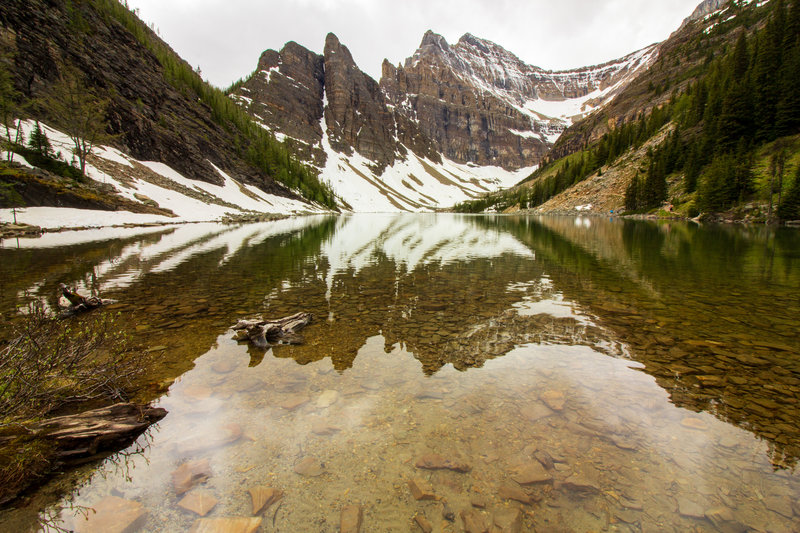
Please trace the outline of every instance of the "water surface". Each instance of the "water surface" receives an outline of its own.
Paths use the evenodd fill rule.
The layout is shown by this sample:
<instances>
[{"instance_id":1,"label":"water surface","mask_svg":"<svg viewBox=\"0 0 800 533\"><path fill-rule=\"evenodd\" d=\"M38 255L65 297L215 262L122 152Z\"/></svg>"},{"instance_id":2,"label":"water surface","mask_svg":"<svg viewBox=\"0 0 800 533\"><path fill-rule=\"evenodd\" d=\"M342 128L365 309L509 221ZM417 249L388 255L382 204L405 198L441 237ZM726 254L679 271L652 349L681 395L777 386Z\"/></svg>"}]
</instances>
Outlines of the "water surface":
<instances>
[{"instance_id":1,"label":"water surface","mask_svg":"<svg viewBox=\"0 0 800 533\"><path fill-rule=\"evenodd\" d=\"M56 479L0 517L0 527L14 532L54 525L88 531L82 512L118 497L145 511L140 531L186 531L200 517L178 505L188 493L218 501L205 517L253 517L249 488L270 487L284 491L283 499L258 513L263 531L338 531L343 506L361 505L364 531L419 531L413 517L423 514L436 531L461 531L464 520L492 523L516 517L525 531L799 531L800 381L800 236L797 231L579 218L474 217L454 215L361 215L340 218L314 217L235 227L211 224L47 235L41 240L6 240L0 250L0 312L10 321L16 306L31 298L53 300L61 281L120 301L109 311L121 312L138 340L158 353L158 364L141 399L165 407L170 414L125 452ZM274 346L266 352L232 341L230 327L240 316L286 316L301 310L315 314L302 346ZM177 495L171 474L187 462L208 459L209 478L184 494ZM468 472L417 468L419 459L438 453ZM415 500L408 482L429 485L436 499Z\"/></svg>"}]
</instances>

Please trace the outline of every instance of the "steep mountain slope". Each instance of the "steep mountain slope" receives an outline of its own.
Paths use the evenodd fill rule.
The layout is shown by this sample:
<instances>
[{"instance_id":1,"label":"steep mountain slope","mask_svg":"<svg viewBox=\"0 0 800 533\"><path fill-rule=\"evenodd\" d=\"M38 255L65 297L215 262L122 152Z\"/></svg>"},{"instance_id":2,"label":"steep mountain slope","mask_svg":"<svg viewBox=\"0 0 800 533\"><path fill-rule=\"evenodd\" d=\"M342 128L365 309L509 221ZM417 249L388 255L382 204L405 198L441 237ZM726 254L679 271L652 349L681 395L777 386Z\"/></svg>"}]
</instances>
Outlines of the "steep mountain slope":
<instances>
[{"instance_id":1,"label":"steep mountain slope","mask_svg":"<svg viewBox=\"0 0 800 533\"><path fill-rule=\"evenodd\" d=\"M57 127L64 120L52 112L45 99L59 80L77 74L92 92L109 99L107 113L109 132L116 135L114 143L134 159L164 163L187 178L222 185L224 181L218 169L268 193L296 199L302 197L277 181L276 177L311 198L318 187L315 176L288 158L288 152L256 126L218 91L208 85L149 28L117 0L66 0L62 2L39 0L8 0L0 11L0 51L24 102L34 102L28 113Z\"/></svg>"},{"instance_id":2,"label":"steep mountain slope","mask_svg":"<svg viewBox=\"0 0 800 533\"><path fill-rule=\"evenodd\" d=\"M231 96L263 126L293 147L294 151L316 166L348 207L357 210L419 210L445 206L517 182L538 164L554 140L573 119L584 115L613 98L638 71L646 67L656 55L654 46L601 66L562 72L551 72L527 65L497 44L466 34L451 48L441 36L427 31L417 52L398 68L385 61L380 84L359 70L347 48L332 33L327 37L323 55L318 55L290 41L281 51L266 50L261 56L255 73L235 87Z\"/></svg>"},{"instance_id":3,"label":"steep mountain slope","mask_svg":"<svg viewBox=\"0 0 800 533\"><path fill-rule=\"evenodd\" d=\"M787 196L797 164L797 135L800 131L800 16L800 2L735 0L722 3L704 2L660 48L658 61L638 76L609 105L573 125L560 137L539 170L518 187L457 206L459 210L535 208L539 212L627 211L643 212L662 208L690 215L730 212L724 218L773 219L774 208Z\"/></svg>"},{"instance_id":4,"label":"steep mountain slope","mask_svg":"<svg viewBox=\"0 0 800 533\"><path fill-rule=\"evenodd\" d=\"M425 35L419 48L402 66L394 67L384 61L381 84L394 105L418 123L423 133L434 139L440 151L447 157L458 162L471 162L483 165L491 164L511 169L537 164L552 143L572 120L585 115L614 96L638 71L647 66L655 55L655 45L606 64L569 71L551 72L526 64L514 55L495 43L465 33L454 46L449 46L443 37L429 31Z\"/></svg>"}]
</instances>

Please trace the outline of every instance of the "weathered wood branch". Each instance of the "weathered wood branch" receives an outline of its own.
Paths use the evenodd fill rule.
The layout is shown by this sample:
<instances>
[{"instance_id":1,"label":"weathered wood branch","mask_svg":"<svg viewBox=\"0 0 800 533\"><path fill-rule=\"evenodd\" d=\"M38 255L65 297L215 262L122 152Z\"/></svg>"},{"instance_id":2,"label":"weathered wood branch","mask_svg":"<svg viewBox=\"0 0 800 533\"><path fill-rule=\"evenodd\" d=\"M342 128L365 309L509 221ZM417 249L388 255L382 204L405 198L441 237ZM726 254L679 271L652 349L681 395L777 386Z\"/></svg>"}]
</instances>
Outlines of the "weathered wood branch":
<instances>
[{"instance_id":1,"label":"weathered wood branch","mask_svg":"<svg viewBox=\"0 0 800 533\"><path fill-rule=\"evenodd\" d=\"M299 312L299 313L278 319L256 320L240 320L231 328L237 332L234 336L235 340L248 340L260 348L266 348L270 343L301 344L304 340L296 333L311 322L313 316L309 313Z\"/></svg>"},{"instance_id":2,"label":"weathered wood branch","mask_svg":"<svg viewBox=\"0 0 800 533\"><path fill-rule=\"evenodd\" d=\"M114 302L114 300L100 298L95 296L85 297L73 289L63 284L60 284L60 289L62 296L68 300L70 304L70 308L67 310L67 314L73 314L91 310Z\"/></svg>"},{"instance_id":3,"label":"weathered wood branch","mask_svg":"<svg viewBox=\"0 0 800 533\"><path fill-rule=\"evenodd\" d=\"M165 409L126 403L119 403L110 406L91 410L77 414L52 418L26 426L22 434L51 442L56 450L56 456L62 460L77 460L90 458L101 452L121 449L128 445L151 425L164 417L168 413Z\"/></svg>"}]
</instances>

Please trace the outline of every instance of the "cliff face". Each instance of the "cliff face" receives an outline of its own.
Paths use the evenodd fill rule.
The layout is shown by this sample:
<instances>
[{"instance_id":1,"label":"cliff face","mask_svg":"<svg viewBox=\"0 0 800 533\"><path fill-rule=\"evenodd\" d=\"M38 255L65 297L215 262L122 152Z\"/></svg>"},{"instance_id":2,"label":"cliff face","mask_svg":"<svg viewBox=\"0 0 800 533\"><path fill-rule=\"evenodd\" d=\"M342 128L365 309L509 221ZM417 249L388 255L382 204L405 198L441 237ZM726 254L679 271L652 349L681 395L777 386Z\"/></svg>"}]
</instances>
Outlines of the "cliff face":
<instances>
[{"instance_id":1,"label":"cliff face","mask_svg":"<svg viewBox=\"0 0 800 533\"><path fill-rule=\"evenodd\" d=\"M11 71L17 88L28 101L48 95L51 86L71 69L81 74L90 88L110 100L108 115L111 133L118 135L114 143L136 159L162 162L189 178L219 184L223 181L215 166L241 181L255 185L270 193L293 197L297 196L240 158L233 135L213 119L211 109L186 92L178 90L167 80L165 69L158 59L133 33L110 14L111 4L103 1L59 2L40 0L5 0L0 15L0 52L12 58ZM33 107L33 114L57 126L59 117L48 116L47 107ZM148 37L167 47L156 35L139 22L141 31L147 32ZM175 62L185 63L175 54Z\"/></svg>"},{"instance_id":2,"label":"cliff face","mask_svg":"<svg viewBox=\"0 0 800 533\"><path fill-rule=\"evenodd\" d=\"M425 34L418 50L399 67L384 60L380 84L359 70L347 48L332 34L328 35L322 57L291 42L281 51L264 51L255 74L232 96L267 128L296 142L299 150L320 167L324 166L323 134L332 151L350 156L355 152L371 161L378 173L411 153L438 163L444 157L456 163L497 166L512 171L538 164L554 141L570 123L611 99L638 71L646 67L655 55L654 46L608 64L569 71L551 72L527 64L495 43L466 34L453 47L441 36L429 31Z\"/></svg>"},{"instance_id":3,"label":"cliff face","mask_svg":"<svg viewBox=\"0 0 800 533\"><path fill-rule=\"evenodd\" d=\"M274 131L305 144L307 158L318 163L324 162L324 153L320 150L309 150L313 146L318 144L323 132L321 121L323 114L323 100L325 77L322 57L293 42L288 42L281 51L267 50L261 55L255 74L243 84L233 97L250 112L254 118Z\"/></svg>"},{"instance_id":4,"label":"cliff face","mask_svg":"<svg viewBox=\"0 0 800 533\"><path fill-rule=\"evenodd\" d=\"M555 139L573 119L584 115L614 96L618 90L640 70L648 65L655 53L654 46L607 64L570 71L551 72L526 64L513 54L495 43L466 34L452 47L443 37L430 31L425 34L418 50L402 66L394 67L384 61L381 84L392 103L418 122L422 132L432 138L444 155L455 161L499 166L510 169L538 164Z\"/></svg>"}]
</instances>

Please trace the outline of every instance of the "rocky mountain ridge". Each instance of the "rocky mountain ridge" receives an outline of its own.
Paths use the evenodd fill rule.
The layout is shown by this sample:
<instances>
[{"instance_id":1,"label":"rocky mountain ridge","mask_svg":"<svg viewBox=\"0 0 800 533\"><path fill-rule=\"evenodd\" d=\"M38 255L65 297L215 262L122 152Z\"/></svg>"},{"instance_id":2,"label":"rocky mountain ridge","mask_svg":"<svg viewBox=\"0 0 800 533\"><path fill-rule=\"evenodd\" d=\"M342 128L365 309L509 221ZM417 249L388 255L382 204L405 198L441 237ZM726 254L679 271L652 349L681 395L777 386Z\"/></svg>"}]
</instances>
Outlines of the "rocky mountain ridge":
<instances>
[{"instance_id":1,"label":"rocky mountain ridge","mask_svg":"<svg viewBox=\"0 0 800 533\"><path fill-rule=\"evenodd\" d=\"M317 167L347 205L355 209L425 209L444 206L520 180L537 165L566 126L613 98L636 74L650 65L658 53L655 45L603 65L553 73L527 64L497 44L466 33L453 47L441 36L428 30L415 53L400 66L384 62L379 83L358 69L348 49L332 33L327 36L322 56L290 41L281 51L267 50L260 57L256 71L230 95L263 126L291 145L296 152ZM450 191L442 197L431 189L442 185ZM361 201L371 194L384 197L375 202Z\"/></svg>"}]
</instances>

